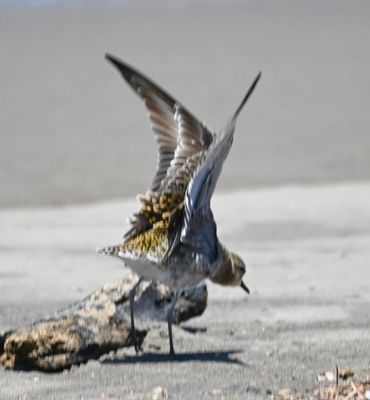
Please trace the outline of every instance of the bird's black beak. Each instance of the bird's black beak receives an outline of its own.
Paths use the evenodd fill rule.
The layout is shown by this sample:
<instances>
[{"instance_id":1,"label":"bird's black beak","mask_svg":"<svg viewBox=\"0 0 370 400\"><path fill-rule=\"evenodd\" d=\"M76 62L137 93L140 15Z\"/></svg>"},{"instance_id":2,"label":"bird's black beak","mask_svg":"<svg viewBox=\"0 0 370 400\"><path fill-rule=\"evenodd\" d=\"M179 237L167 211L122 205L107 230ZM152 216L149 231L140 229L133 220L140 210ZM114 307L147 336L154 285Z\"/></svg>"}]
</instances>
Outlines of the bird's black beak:
<instances>
[{"instance_id":1,"label":"bird's black beak","mask_svg":"<svg viewBox=\"0 0 370 400\"><path fill-rule=\"evenodd\" d=\"M250 292L248 288L242 280L240 285L241 287L246 293L250 294Z\"/></svg>"}]
</instances>

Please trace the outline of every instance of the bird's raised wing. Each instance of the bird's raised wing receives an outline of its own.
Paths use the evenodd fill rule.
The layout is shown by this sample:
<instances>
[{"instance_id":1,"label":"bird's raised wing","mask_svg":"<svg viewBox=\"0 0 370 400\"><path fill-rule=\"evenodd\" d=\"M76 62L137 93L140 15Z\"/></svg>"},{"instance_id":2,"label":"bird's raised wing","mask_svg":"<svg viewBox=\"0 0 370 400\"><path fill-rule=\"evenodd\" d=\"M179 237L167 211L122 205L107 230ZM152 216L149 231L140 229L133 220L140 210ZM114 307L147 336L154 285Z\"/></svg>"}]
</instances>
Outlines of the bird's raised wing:
<instances>
[{"instance_id":1,"label":"bird's raised wing","mask_svg":"<svg viewBox=\"0 0 370 400\"><path fill-rule=\"evenodd\" d=\"M210 208L210 201L222 168L224 162L228 154L232 144L237 118L240 112L255 88L261 76L260 72L253 82L237 110L227 124L222 133L210 146L206 153L204 160L194 174L189 184L185 197L185 213L183 225L179 239L184 243L188 243L195 246L199 235L207 242L213 243L213 237L216 233L212 215ZM207 225L203 221L208 220Z\"/></svg>"},{"instance_id":2,"label":"bird's raised wing","mask_svg":"<svg viewBox=\"0 0 370 400\"><path fill-rule=\"evenodd\" d=\"M107 53L106 58L117 68L125 80L143 101L148 111L152 129L158 146L158 159L156 171L146 195L138 195L140 206L139 212L134 214L130 220L131 228L125 235L125 239L130 239L151 228L155 222L161 220L164 212L170 212L184 200L185 193L193 171L197 167L200 157L195 156L207 149L214 137L205 126L175 99L144 75L122 61Z\"/></svg>"}]
</instances>

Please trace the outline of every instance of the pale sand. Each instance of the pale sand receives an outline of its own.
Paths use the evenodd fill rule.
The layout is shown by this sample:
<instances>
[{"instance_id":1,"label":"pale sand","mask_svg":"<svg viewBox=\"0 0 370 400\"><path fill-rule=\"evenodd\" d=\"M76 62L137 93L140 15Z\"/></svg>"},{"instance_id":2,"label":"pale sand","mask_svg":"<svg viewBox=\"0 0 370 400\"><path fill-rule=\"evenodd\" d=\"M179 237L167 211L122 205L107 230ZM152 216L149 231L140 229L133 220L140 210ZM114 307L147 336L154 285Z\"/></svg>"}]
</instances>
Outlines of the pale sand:
<instances>
[{"instance_id":1,"label":"pale sand","mask_svg":"<svg viewBox=\"0 0 370 400\"><path fill-rule=\"evenodd\" d=\"M319 373L335 367L353 367L358 374L368 365L370 350L370 184L344 184L340 185L293 186L215 194L214 205L219 234L225 244L242 256L248 265L246 280L252 292L248 298L239 288L228 289L209 284L209 305L201 317L187 322L185 326L200 329L194 334L177 327L174 333L176 350L183 355L183 361L167 362L157 355L168 351L165 326L153 330L146 343L153 342L160 347L156 350L146 347L144 351L152 353L145 362L135 358L132 350L125 350L110 356L103 362L90 362L67 373L51 374L0 371L0 399L17 399L24 394L26 399L101 399L103 393L119 399L145 398L155 386L163 386L171 399L211 398L212 389L221 389L226 399L263 398L268 390L291 387L301 390L314 386ZM1 228L0 235L0 330L20 326L84 296L97 287L122 276L126 272L120 263L94 253L96 246L118 242L124 231L124 218L137 207L134 201L128 201L59 208L6 210L0 211ZM238 360L243 364L232 363L231 359Z\"/></svg>"},{"instance_id":2,"label":"pale sand","mask_svg":"<svg viewBox=\"0 0 370 400\"><path fill-rule=\"evenodd\" d=\"M129 0L126 6L117 1L82 5L78 3L33 7L0 7L0 206L61 204L127 197L146 189L155 161L155 148L143 106L115 71L103 58L107 50L136 66L166 88L215 130L219 130L230 116L258 71L262 70L262 79L239 121L234 145L218 188L222 190L244 188L251 185L273 185L283 183L358 180L370 179L370 78L370 47L369 32L370 2L339 0L302 1L286 0L276 2L263 0L231 1L179 1L172 7L161 1L141 1L139 7Z\"/></svg>"}]
</instances>

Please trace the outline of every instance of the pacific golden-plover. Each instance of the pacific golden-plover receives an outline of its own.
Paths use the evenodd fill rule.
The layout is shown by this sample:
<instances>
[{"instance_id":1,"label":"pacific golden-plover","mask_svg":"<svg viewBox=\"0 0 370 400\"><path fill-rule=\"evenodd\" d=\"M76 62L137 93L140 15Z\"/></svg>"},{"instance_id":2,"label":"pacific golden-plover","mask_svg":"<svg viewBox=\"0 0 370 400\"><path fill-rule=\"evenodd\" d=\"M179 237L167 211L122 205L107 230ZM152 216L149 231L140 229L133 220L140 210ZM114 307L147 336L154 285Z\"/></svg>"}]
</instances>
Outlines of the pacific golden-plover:
<instances>
[{"instance_id":1,"label":"pacific golden-plover","mask_svg":"<svg viewBox=\"0 0 370 400\"><path fill-rule=\"evenodd\" d=\"M178 101L141 73L115 57L107 54L106 58L117 68L127 82L143 101L148 111L152 129L158 146L158 160L157 169L151 184L145 195L138 195L140 206L139 211L130 218L131 227L124 236L123 243L98 249L100 253L115 256L123 260L132 271L139 275L140 279L130 293L131 329L136 352L138 350L135 333L133 308L135 292L141 279L162 281L173 289L173 298L168 310L167 317L169 336L170 354L174 354L172 334L172 323L175 305L180 293L184 288L194 286L208 278L212 281L222 285L240 286L249 293L248 289L241 279L246 271L244 262L239 256L227 250L218 240L216 226L210 205L210 201L224 162L231 148L237 117L260 79L261 73L258 74L238 108L219 135L213 133Z\"/></svg>"}]
</instances>

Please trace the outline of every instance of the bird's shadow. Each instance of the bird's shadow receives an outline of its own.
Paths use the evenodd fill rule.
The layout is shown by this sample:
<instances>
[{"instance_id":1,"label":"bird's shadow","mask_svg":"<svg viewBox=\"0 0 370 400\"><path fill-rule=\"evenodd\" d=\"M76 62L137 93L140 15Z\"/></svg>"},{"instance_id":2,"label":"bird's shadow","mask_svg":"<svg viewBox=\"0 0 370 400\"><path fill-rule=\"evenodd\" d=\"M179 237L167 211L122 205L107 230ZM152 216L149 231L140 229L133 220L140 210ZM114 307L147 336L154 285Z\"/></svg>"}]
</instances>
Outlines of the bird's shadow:
<instances>
[{"instance_id":1,"label":"bird's shadow","mask_svg":"<svg viewBox=\"0 0 370 400\"><path fill-rule=\"evenodd\" d=\"M112 359L107 359L101 360L101 363L106 364L129 364L150 363L173 362L190 362L194 361L205 362L216 362L221 363L234 364L242 366L246 366L247 365L238 359L233 357L234 354L241 353L241 350L230 350L228 351L206 352L184 353L178 353L173 355L160 353L145 353L132 356L126 355L123 357L116 357Z\"/></svg>"},{"instance_id":2,"label":"bird's shadow","mask_svg":"<svg viewBox=\"0 0 370 400\"><path fill-rule=\"evenodd\" d=\"M204 333L208 332L206 327L195 327L187 325L181 325L180 328L186 332L193 334Z\"/></svg>"}]
</instances>

